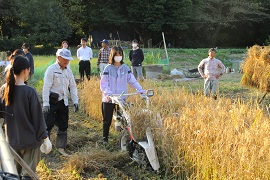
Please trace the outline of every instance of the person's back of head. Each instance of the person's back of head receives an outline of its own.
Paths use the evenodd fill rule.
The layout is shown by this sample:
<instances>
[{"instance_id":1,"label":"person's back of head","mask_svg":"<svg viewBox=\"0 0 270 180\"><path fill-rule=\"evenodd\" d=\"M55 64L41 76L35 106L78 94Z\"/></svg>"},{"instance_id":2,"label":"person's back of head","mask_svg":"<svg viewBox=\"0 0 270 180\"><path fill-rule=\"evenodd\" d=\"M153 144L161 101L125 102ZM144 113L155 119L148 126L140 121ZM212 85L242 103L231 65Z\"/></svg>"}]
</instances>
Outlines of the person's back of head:
<instances>
[{"instance_id":1,"label":"person's back of head","mask_svg":"<svg viewBox=\"0 0 270 180\"><path fill-rule=\"evenodd\" d=\"M30 64L29 60L25 57L21 56L16 56L14 59L13 63L11 67L8 71L6 77L6 85L4 93L3 100L5 100L5 102L7 106L11 104L12 104L13 100L13 96L15 84L15 75L20 75L23 70L28 69L30 68Z\"/></svg>"}]
</instances>

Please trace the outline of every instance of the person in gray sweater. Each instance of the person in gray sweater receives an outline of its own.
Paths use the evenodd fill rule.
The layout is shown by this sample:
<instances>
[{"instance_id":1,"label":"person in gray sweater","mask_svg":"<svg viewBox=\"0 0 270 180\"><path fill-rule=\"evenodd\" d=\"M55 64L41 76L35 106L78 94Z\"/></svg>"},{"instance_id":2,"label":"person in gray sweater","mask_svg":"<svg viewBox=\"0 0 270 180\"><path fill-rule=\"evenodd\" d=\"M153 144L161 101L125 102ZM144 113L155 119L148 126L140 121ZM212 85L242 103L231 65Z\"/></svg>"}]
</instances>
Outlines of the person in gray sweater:
<instances>
[{"instance_id":1,"label":"person in gray sweater","mask_svg":"<svg viewBox=\"0 0 270 180\"><path fill-rule=\"evenodd\" d=\"M30 64L29 60L25 57L21 56L17 56L14 60L11 67L8 71L6 77L6 84L3 85L0 90L1 101L3 109L5 113L3 114L5 122L5 131L7 140L10 145L25 162L31 169L35 172L37 166L40 160L41 151L47 154L51 151L52 146L47 134L45 121L43 116L42 109L39 99L38 95L35 89L25 84L26 80L30 77ZM30 179L29 174L15 161L18 173L21 177L21 179Z\"/></svg>"}]
</instances>

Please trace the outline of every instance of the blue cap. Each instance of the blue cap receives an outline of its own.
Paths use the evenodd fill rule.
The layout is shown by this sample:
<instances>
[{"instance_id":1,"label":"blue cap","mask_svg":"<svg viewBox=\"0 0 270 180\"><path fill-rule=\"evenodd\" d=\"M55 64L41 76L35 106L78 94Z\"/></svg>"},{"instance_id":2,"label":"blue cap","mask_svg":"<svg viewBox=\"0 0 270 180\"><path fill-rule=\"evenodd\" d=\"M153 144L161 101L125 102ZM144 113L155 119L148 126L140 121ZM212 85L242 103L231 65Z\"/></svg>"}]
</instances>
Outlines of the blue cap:
<instances>
[{"instance_id":1,"label":"blue cap","mask_svg":"<svg viewBox=\"0 0 270 180\"><path fill-rule=\"evenodd\" d=\"M104 39L100 42L103 43L108 44L109 43L108 40Z\"/></svg>"}]
</instances>

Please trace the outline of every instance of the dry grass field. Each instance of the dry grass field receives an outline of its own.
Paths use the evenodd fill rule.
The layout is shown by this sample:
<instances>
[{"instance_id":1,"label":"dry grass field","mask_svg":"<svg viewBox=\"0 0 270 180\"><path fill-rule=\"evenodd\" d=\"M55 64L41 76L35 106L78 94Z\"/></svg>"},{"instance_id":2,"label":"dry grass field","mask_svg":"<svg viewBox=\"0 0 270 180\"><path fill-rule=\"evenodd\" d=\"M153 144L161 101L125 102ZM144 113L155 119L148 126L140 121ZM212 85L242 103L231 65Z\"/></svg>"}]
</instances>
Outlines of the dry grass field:
<instances>
[{"instance_id":1,"label":"dry grass field","mask_svg":"<svg viewBox=\"0 0 270 180\"><path fill-rule=\"evenodd\" d=\"M269 116L269 100L268 95L261 104L257 103L264 93L254 89L250 89L241 85L242 74L236 73L225 74L220 81L219 96L217 100L202 96L203 82L201 78L191 81L176 82L172 79L164 80L146 80L140 83L144 89L154 89L156 95L151 98L153 116L144 117L145 122L142 123L139 117L143 117L141 113L142 105L140 97L127 99L135 105L130 110L135 123L150 126L154 136L162 171L157 175L140 167L129 159L127 154L120 152L118 146L118 135L112 126L110 133L109 147L102 145L101 93L99 87L99 77L94 77L88 82L84 82L78 85L80 100L80 113L74 113L70 109L70 127L68 131L68 143L67 152L72 156L63 158L54 148L52 153L42 156L43 160L39 165L38 172L40 179L266 179L270 178L269 159L270 140L269 135L270 131ZM179 68L183 66L196 67L198 61L182 60L175 52L173 55L172 68ZM188 52L180 52L187 57L194 58L202 58L193 50L194 56L190 56ZM52 135L52 142L55 142L55 131ZM238 57L246 55L240 53ZM131 88L129 92L135 92Z\"/></svg>"}]
</instances>

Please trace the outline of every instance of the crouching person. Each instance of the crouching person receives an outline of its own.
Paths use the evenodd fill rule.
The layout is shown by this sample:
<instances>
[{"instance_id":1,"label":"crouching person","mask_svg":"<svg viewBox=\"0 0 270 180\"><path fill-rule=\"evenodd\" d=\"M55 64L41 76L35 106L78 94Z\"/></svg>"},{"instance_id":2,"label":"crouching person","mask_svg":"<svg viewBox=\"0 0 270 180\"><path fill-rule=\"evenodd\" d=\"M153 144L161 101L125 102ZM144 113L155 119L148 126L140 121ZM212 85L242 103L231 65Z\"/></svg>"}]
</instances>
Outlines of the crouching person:
<instances>
[{"instance_id":1,"label":"crouching person","mask_svg":"<svg viewBox=\"0 0 270 180\"><path fill-rule=\"evenodd\" d=\"M70 60L73 60L70 50L66 49L62 49L56 52L57 62L56 62L48 67L45 73L44 79L44 83L42 95L43 101L43 110L47 127L47 132L48 130L49 136L54 125L58 127L57 135L56 140L56 148L62 155L67 156L68 154L64 150L66 146L67 142L67 134L69 114L68 105L68 94L69 92L68 87L70 90L71 97L76 113L78 110L78 102L77 89L74 77L71 69L66 67L68 66Z\"/></svg>"},{"instance_id":2,"label":"crouching person","mask_svg":"<svg viewBox=\"0 0 270 180\"><path fill-rule=\"evenodd\" d=\"M42 109L39 99L38 95L35 89L25 84L25 83L30 76L30 61L26 58L22 56L17 56L14 60L7 72L6 79L6 83L2 86L0 90L1 102L4 107L5 114L3 114L5 122L5 131L7 140L10 145L31 169L34 173L36 171L36 167L40 160L41 151L45 153L50 153L52 146L47 134L45 121L43 116ZM15 162L16 167L19 175L21 179L32 179L29 175L27 171L19 165L19 163Z\"/></svg>"}]
</instances>

